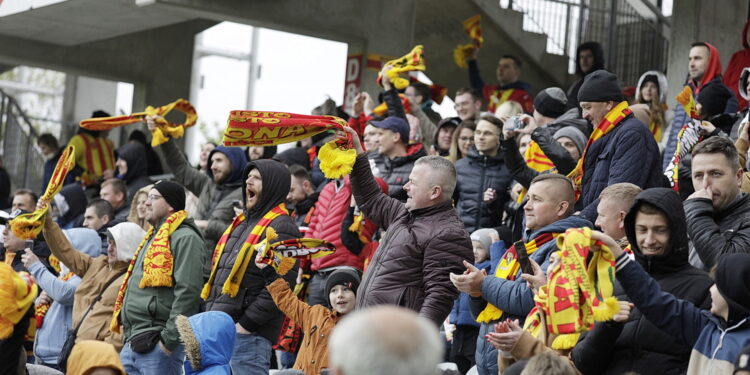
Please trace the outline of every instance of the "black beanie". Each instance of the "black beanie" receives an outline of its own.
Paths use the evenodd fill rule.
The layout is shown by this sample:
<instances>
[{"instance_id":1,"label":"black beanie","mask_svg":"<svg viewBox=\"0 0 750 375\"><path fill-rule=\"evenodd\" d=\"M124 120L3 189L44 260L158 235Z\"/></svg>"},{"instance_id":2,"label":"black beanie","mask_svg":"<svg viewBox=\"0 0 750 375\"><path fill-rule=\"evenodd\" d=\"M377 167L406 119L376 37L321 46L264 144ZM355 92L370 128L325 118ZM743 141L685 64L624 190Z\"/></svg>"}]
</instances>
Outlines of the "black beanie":
<instances>
[{"instance_id":1,"label":"black beanie","mask_svg":"<svg viewBox=\"0 0 750 375\"><path fill-rule=\"evenodd\" d=\"M160 180L154 184L153 189L156 189L163 197L170 206L176 211L184 210L186 198L185 192L183 186L175 182L164 180Z\"/></svg>"},{"instance_id":2,"label":"black beanie","mask_svg":"<svg viewBox=\"0 0 750 375\"><path fill-rule=\"evenodd\" d=\"M356 295L357 289L360 283L360 277L359 273L356 269L349 267L337 269L327 277L325 285L326 300L331 290L337 285L344 285L350 288Z\"/></svg>"},{"instance_id":3,"label":"black beanie","mask_svg":"<svg viewBox=\"0 0 750 375\"><path fill-rule=\"evenodd\" d=\"M697 97L696 101L701 104L702 108L700 112L706 118L724 113L726 105L733 93L723 84L716 83L714 84L710 84L702 88Z\"/></svg>"},{"instance_id":4,"label":"black beanie","mask_svg":"<svg viewBox=\"0 0 750 375\"><path fill-rule=\"evenodd\" d=\"M637 89L642 89L646 82L651 82L655 84L657 88L660 88L657 75L653 74L647 74L643 79L641 83L641 86Z\"/></svg>"},{"instance_id":5,"label":"black beanie","mask_svg":"<svg viewBox=\"0 0 750 375\"><path fill-rule=\"evenodd\" d=\"M715 273L715 283L719 292L725 299L729 308L729 312L727 322L730 325L734 324L745 318L750 317L750 254L746 253L721 254Z\"/></svg>"},{"instance_id":6,"label":"black beanie","mask_svg":"<svg viewBox=\"0 0 750 375\"><path fill-rule=\"evenodd\" d=\"M551 118L556 118L565 113L567 102L567 97L564 91L557 87L551 87L543 90L537 94L533 101L534 109L542 115Z\"/></svg>"},{"instance_id":7,"label":"black beanie","mask_svg":"<svg viewBox=\"0 0 750 375\"><path fill-rule=\"evenodd\" d=\"M578 98L579 102L605 102L612 101L619 102L624 100L617 76L605 70L598 70L586 76L578 92Z\"/></svg>"}]
</instances>

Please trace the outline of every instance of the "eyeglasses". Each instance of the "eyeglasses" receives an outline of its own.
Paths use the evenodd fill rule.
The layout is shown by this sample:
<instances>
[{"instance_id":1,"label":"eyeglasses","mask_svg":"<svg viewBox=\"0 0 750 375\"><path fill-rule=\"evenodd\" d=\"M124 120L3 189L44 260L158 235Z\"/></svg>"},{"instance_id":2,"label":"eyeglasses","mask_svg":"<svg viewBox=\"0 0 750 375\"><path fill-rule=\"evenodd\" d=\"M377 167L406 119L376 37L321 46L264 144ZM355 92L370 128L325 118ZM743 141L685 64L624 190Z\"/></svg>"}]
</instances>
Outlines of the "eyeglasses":
<instances>
[{"instance_id":1,"label":"eyeglasses","mask_svg":"<svg viewBox=\"0 0 750 375\"><path fill-rule=\"evenodd\" d=\"M473 139L473 137L459 137L458 140L460 142L471 142Z\"/></svg>"},{"instance_id":2,"label":"eyeglasses","mask_svg":"<svg viewBox=\"0 0 750 375\"><path fill-rule=\"evenodd\" d=\"M147 200L152 201L157 200L164 197L159 195L153 195L151 194L147 196Z\"/></svg>"}]
</instances>

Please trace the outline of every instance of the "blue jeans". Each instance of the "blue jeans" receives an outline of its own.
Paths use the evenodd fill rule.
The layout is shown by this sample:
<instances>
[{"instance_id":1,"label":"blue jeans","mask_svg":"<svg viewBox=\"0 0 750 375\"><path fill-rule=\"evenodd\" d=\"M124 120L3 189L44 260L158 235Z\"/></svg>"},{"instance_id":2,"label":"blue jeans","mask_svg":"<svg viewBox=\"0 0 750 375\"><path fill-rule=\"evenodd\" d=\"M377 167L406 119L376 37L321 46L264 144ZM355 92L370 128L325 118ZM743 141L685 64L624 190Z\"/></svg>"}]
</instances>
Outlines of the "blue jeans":
<instances>
[{"instance_id":1,"label":"blue jeans","mask_svg":"<svg viewBox=\"0 0 750 375\"><path fill-rule=\"evenodd\" d=\"M172 351L171 355L167 355L160 347L159 342L151 352L143 354L133 352L128 341L123 347L120 356L123 366L127 374L132 375L179 375L183 374L183 364L185 357L184 347L181 343Z\"/></svg>"},{"instance_id":2,"label":"blue jeans","mask_svg":"<svg viewBox=\"0 0 750 375\"><path fill-rule=\"evenodd\" d=\"M272 347L272 343L267 339L256 334L241 334L237 333L235 345L230 364L233 373L247 375L267 375L269 372Z\"/></svg>"}]
</instances>

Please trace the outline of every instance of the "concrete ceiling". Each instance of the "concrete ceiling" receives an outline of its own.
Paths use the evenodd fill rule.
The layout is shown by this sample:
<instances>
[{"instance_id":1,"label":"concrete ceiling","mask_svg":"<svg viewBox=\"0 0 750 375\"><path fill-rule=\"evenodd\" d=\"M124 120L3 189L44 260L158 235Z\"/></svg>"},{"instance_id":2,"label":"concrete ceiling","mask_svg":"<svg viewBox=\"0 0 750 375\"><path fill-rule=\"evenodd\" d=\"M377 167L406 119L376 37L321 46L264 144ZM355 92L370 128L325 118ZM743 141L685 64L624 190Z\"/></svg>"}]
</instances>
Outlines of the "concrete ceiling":
<instances>
[{"instance_id":1,"label":"concrete ceiling","mask_svg":"<svg viewBox=\"0 0 750 375\"><path fill-rule=\"evenodd\" d=\"M174 11L170 12L156 12L149 7L137 7L135 0L68 0L59 3L0 17L0 34L65 46L71 46L110 38L178 23L195 18L185 12Z\"/></svg>"}]
</instances>

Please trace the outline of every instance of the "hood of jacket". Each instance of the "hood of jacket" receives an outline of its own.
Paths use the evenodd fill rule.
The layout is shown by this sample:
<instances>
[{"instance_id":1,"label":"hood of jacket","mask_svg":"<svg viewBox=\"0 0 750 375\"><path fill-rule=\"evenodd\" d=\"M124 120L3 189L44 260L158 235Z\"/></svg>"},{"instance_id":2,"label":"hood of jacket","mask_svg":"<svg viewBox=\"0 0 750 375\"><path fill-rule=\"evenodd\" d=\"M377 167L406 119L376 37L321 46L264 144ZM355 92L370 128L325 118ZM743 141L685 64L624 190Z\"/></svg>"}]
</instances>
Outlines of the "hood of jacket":
<instances>
[{"instance_id":1,"label":"hood of jacket","mask_svg":"<svg viewBox=\"0 0 750 375\"><path fill-rule=\"evenodd\" d=\"M397 167L415 161L421 157L427 155L422 143L414 143L406 146L406 155L390 159L386 157L383 158L385 164L390 166Z\"/></svg>"},{"instance_id":2,"label":"hood of jacket","mask_svg":"<svg viewBox=\"0 0 750 375\"><path fill-rule=\"evenodd\" d=\"M460 124L460 119L456 117L450 117L444 119L439 122L434 134L433 140L433 144L436 150L443 156L448 154L449 150L439 149L438 144L438 137L441 129L445 127L451 126L456 130ZM445 155L442 154L445 153Z\"/></svg>"},{"instance_id":3,"label":"hood of jacket","mask_svg":"<svg viewBox=\"0 0 750 375\"><path fill-rule=\"evenodd\" d=\"M105 342L92 340L78 340L72 350L67 365L67 374L86 374L90 372L95 368L106 368L114 370L117 375L126 375L119 356L113 345Z\"/></svg>"},{"instance_id":4,"label":"hood of jacket","mask_svg":"<svg viewBox=\"0 0 750 375\"><path fill-rule=\"evenodd\" d=\"M226 313L221 311L210 311L197 314L187 318L181 315L177 317L176 323L181 339L184 343L187 360L186 369L187 374L204 370L217 366L224 367L228 370L235 343L236 331L234 320Z\"/></svg>"},{"instance_id":5,"label":"hood of jacket","mask_svg":"<svg viewBox=\"0 0 750 375\"><path fill-rule=\"evenodd\" d=\"M742 70L738 84L738 91L742 97L746 100L750 100L750 93L747 92L747 84L750 77L750 67L746 67Z\"/></svg>"},{"instance_id":6,"label":"hood of jacket","mask_svg":"<svg viewBox=\"0 0 750 375\"><path fill-rule=\"evenodd\" d=\"M259 218L276 206L286 201L286 197L289 193L291 182L291 175L287 167L278 161L265 159L267 160L258 160L248 163L243 173L242 182L242 188L243 202L247 202L247 190L245 181L250 172L254 169L258 169L262 179L262 189L257 201L258 202L252 210L245 212L247 218Z\"/></svg>"},{"instance_id":7,"label":"hood of jacket","mask_svg":"<svg viewBox=\"0 0 750 375\"><path fill-rule=\"evenodd\" d=\"M289 166L295 165L299 165L303 167L307 170L310 170L310 156L306 149L299 147L295 147L284 151L273 156L272 159L283 163Z\"/></svg>"},{"instance_id":8,"label":"hood of jacket","mask_svg":"<svg viewBox=\"0 0 750 375\"><path fill-rule=\"evenodd\" d=\"M729 311L727 323L730 326L734 325L744 319L750 319L750 254L745 253L723 254L717 265L715 281L718 290L725 299L728 305Z\"/></svg>"},{"instance_id":9,"label":"hood of jacket","mask_svg":"<svg viewBox=\"0 0 750 375\"><path fill-rule=\"evenodd\" d=\"M243 173L248 163L246 155L241 148L218 146L209 153L207 163L207 175L213 180L214 177L211 168L212 163L211 158L213 154L219 152L227 156L230 162L232 170L230 174L220 185L231 186L239 186L244 180Z\"/></svg>"},{"instance_id":10,"label":"hood of jacket","mask_svg":"<svg viewBox=\"0 0 750 375\"><path fill-rule=\"evenodd\" d=\"M650 75L653 75L657 77L659 93L659 99L660 103L666 103L667 99L668 89L668 85L666 76L662 72L654 70L650 70L641 75L638 81L636 88L636 102L640 103L644 102L641 96L641 89L644 82L644 78Z\"/></svg>"},{"instance_id":11,"label":"hood of jacket","mask_svg":"<svg viewBox=\"0 0 750 375\"><path fill-rule=\"evenodd\" d=\"M679 270L689 265L688 260L689 250L687 233L686 218L680 196L670 188L651 188L639 193L624 220L624 229L636 259L648 273L660 272L669 273ZM640 205L647 203L659 209L667 218L670 234L669 242L665 254L659 255L644 255L638 245L635 230L635 221Z\"/></svg>"},{"instance_id":12,"label":"hood of jacket","mask_svg":"<svg viewBox=\"0 0 750 375\"><path fill-rule=\"evenodd\" d=\"M585 42L578 46L576 53L576 74L582 77L582 78L591 73L597 70L604 69L605 63L604 56L604 52L601 46L598 42L590 41L589 42ZM591 50L594 58L594 62L590 71L584 74L580 66L579 59L580 51L584 50Z\"/></svg>"},{"instance_id":13,"label":"hood of jacket","mask_svg":"<svg viewBox=\"0 0 750 375\"><path fill-rule=\"evenodd\" d=\"M118 177L122 179L127 183L132 181L139 177L147 175L148 169L146 150L144 146L136 141L132 143L128 143L117 149L117 157L123 159L127 164L127 172L123 175Z\"/></svg>"},{"instance_id":14,"label":"hood of jacket","mask_svg":"<svg viewBox=\"0 0 750 375\"><path fill-rule=\"evenodd\" d=\"M101 253L101 239L96 231L88 228L73 228L63 230L63 232L72 245L72 247L80 252L93 257L98 257Z\"/></svg>"},{"instance_id":15,"label":"hood of jacket","mask_svg":"<svg viewBox=\"0 0 750 375\"><path fill-rule=\"evenodd\" d=\"M117 251L117 260L120 261L129 262L133 256L138 246L144 237L146 233L139 225L129 222L122 222L106 230L112 237L115 243Z\"/></svg>"},{"instance_id":16,"label":"hood of jacket","mask_svg":"<svg viewBox=\"0 0 750 375\"><path fill-rule=\"evenodd\" d=\"M67 223L81 215L83 215L86 209L87 201L85 194L81 186L77 184L70 184L65 186L60 190L59 194L55 196L55 202L58 203L58 199L62 198L65 202L66 209L63 209L62 205L58 204L60 211L59 223L63 224Z\"/></svg>"},{"instance_id":17,"label":"hood of jacket","mask_svg":"<svg viewBox=\"0 0 750 375\"><path fill-rule=\"evenodd\" d=\"M688 76L688 82L693 86L696 96L704 86L710 82L715 78L720 77L722 73L722 69L721 65L720 58L718 51L714 46L706 42L709 52L709 61L704 74L699 84Z\"/></svg>"}]
</instances>

